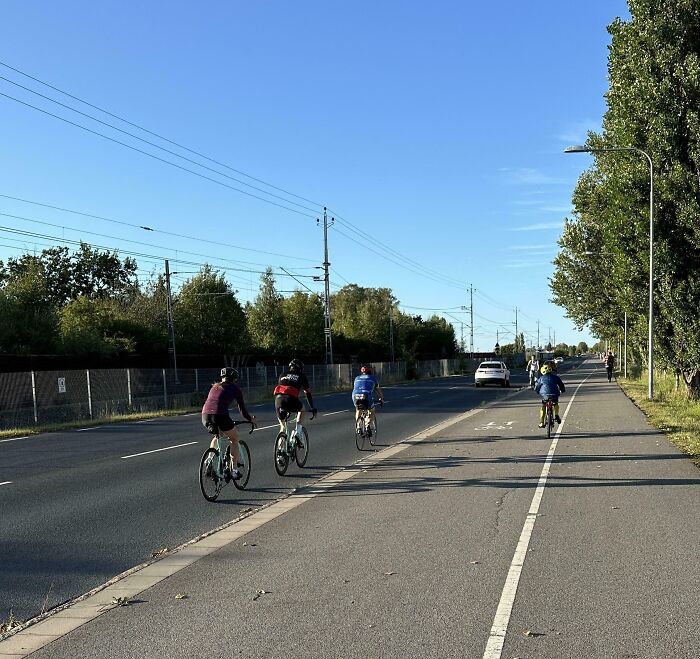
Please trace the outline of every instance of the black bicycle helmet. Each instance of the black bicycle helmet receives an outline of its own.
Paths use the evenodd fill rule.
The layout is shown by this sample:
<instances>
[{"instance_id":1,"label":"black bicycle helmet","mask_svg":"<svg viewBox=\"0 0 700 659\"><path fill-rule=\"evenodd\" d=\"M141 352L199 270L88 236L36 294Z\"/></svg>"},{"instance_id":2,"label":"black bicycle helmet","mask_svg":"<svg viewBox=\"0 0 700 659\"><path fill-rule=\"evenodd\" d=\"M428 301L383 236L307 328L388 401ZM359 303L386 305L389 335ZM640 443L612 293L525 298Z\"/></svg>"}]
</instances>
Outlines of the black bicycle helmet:
<instances>
[{"instance_id":1,"label":"black bicycle helmet","mask_svg":"<svg viewBox=\"0 0 700 659\"><path fill-rule=\"evenodd\" d=\"M231 367L223 367L220 372L220 380L229 380L234 382L238 380L239 376L238 372L235 368Z\"/></svg>"},{"instance_id":2,"label":"black bicycle helmet","mask_svg":"<svg viewBox=\"0 0 700 659\"><path fill-rule=\"evenodd\" d=\"M291 372L301 374L304 370L304 365L302 361L295 358L290 361L289 365L289 369Z\"/></svg>"}]
</instances>

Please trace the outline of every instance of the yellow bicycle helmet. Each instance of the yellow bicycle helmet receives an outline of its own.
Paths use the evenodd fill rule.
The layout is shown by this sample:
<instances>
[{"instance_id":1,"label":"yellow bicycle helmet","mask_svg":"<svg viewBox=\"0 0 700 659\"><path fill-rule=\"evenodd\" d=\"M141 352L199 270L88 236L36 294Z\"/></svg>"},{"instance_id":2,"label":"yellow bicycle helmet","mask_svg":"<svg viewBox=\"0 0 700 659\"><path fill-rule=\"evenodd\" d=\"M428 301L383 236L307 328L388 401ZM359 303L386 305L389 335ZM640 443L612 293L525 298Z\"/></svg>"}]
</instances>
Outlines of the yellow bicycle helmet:
<instances>
[{"instance_id":1,"label":"yellow bicycle helmet","mask_svg":"<svg viewBox=\"0 0 700 659\"><path fill-rule=\"evenodd\" d=\"M551 369L549 365L548 364L544 364L541 368L541 374L544 375L549 374L551 371Z\"/></svg>"}]
</instances>

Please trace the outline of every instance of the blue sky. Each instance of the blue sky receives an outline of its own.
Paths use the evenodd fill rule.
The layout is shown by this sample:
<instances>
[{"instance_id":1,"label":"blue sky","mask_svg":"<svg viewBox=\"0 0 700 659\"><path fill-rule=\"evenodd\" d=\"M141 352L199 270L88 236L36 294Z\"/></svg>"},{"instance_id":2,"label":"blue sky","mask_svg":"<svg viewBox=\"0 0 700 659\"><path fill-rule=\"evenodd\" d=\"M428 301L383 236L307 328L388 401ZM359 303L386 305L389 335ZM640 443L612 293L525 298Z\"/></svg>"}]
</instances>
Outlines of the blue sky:
<instances>
[{"instance_id":1,"label":"blue sky","mask_svg":"<svg viewBox=\"0 0 700 659\"><path fill-rule=\"evenodd\" d=\"M474 286L474 350L491 350L497 337L510 343L517 306L519 329L534 343L538 319L542 344L551 335L570 344L592 338L575 330L561 310L548 302L552 259L578 174L590 164L588 156L563 155L565 146L585 141L586 130L600 128L607 82L607 25L617 16L628 16L625 1L500 3L432 2L155 2L145 3L5 0L0 28L0 62L219 162L213 163L85 105L1 65L0 92L180 166L172 166L0 95L0 196L0 258L41 249L64 238L138 253L142 276L161 270L167 257L179 283L206 261L225 270L241 301L254 299L264 267L285 268L315 292L323 289L312 277L323 258L323 235L316 222L326 204L339 219L328 233L333 290L348 282L392 288L403 310L428 316L436 309L468 337L469 284ZM188 162L18 87L15 82L200 163ZM13 200L9 196L109 218L109 222ZM279 289L289 292L300 284L286 276L278 278Z\"/></svg>"}]
</instances>

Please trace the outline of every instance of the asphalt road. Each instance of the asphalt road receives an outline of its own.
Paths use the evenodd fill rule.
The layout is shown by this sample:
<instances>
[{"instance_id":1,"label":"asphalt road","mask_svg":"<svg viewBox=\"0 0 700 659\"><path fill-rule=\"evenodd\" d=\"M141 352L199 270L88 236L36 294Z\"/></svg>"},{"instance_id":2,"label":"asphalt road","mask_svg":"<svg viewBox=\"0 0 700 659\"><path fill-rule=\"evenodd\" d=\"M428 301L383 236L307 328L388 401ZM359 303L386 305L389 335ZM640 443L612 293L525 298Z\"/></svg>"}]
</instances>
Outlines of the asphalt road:
<instances>
[{"instance_id":1,"label":"asphalt road","mask_svg":"<svg viewBox=\"0 0 700 659\"><path fill-rule=\"evenodd\" d=\"M698 607L700 520L697 498L700 477L697 468L649 424L614 382L608 384L600 364L591 361L564 376L568 391L562 398L562 423L551 440L536 426L537 398L530 392L487 391L494 404L456 416L419 439L392 447L368 462L309 488L159 562L1 643L0 656L41 658L158 659L165 656L210 657L401 657L538 658L697 659L700 645L700 611ZM460 402L471 393L455 379L430 388L430 382L418 400L458 394ZM109 605L119 592L133 598L128 606ZM392 400L417 395L411 388L396 388Z\"/></svg>"},{"instance_id":2,"label":"asphalt road","mask_svg":"<svg viewBox=\"0 0 700 659\"><path fill-rule=\"evenodd\" d=\"M205 502L197 481L200 456L210 441L197 415L164 418L39 435L0 443L0 618L5 620L11 608L19 619L28 619L41 611L93 589L121 572L151 558L152 552L165 547L173 548L238 516L243 509L260 506L362 457L355 446L349 393L317 397L318 418L306 424L310 435L310 456L304 470L291 465L285 477L277 476L272 461L274 439L277 432L272 404L250 408L261 428L252 435L244 434L252 454L252 473L246 492L227 485L216 504ZM503 397L508 390L492 387L475 389L472 378L453 377L384 387L387 403L379 414L379 446L391 444L457 413ZM526 385L525 373L512 372L513 387Z\"/></svg>"}]
</instances>

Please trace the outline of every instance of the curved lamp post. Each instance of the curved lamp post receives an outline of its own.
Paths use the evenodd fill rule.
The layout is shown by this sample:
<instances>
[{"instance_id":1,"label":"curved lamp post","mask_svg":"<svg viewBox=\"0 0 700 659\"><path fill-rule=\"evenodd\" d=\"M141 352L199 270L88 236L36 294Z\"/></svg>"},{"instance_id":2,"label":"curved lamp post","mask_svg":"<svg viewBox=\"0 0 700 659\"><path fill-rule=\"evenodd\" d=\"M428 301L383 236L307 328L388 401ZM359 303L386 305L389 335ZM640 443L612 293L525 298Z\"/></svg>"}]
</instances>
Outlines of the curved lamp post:
<instances>
[{"instance_id":1,"label":"curved lamp post","mask_svg":"<svg viewBox=\"0 0 700 659\"><path fill-rule=\"evenodd\" d=\"M644 155L649 162L650 182L649 225L649 295L648 342L648 364L649 368L648 385L648 396L649 400L653 400L653 349L654 345L653 334L653 245L654 241L653 236L653 163L651 158L647 152L635 147L627 147L617 146L597 148L584 146L572 146L565 149L564 153L588 153L611 152L633 152Z\"/></svg>"}]
</instances>

